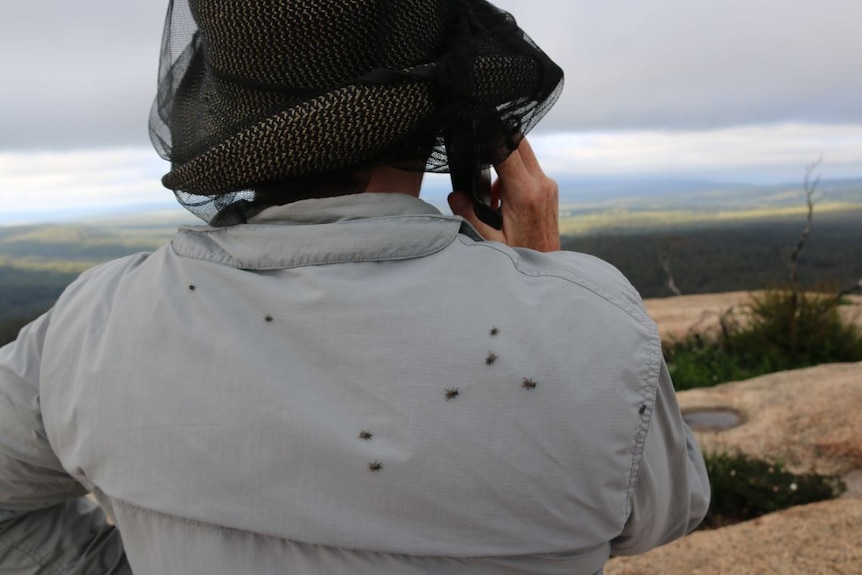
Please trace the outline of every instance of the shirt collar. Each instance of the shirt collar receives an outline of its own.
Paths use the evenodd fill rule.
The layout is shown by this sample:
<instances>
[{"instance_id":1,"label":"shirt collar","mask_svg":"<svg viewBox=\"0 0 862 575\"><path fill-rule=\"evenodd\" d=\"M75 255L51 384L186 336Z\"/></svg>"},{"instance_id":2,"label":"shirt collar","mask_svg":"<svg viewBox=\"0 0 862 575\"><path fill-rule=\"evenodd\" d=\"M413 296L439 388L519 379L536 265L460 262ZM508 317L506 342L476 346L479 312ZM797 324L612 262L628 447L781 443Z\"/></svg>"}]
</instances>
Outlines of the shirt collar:
<instances>
[{"instance_id":1,"label":"shirt collar","mask_svg":"<svg viewBox=\"0 0 862 575\"><path fill-rule=\"evenodd\" d=\"M172 244L174 251L182 256L211 261L243 269L264 270L348 262L398 260L423 257L444 249L462 232L478 240L482 239L475 230L460 218L442 215L436 208L415 197L396 193L364 193L328 198L303 200L290 204L268 208L257 215L247 224L218 228L206 227L181 227Z\"/></svg>"},{"instance_id":2,"label":"shirt collar","mask_svg":"<svg viewBox=\"0 0 862 575\"><path fill-rule=\"evenodd\" d=\"M322 224L379 217L410 215L442 215L435 207L413 196L399 193L364 193L359 194L304 200L284 205L269 207L250 219L251 224L266 223Z\"/></svg>"}]
</instances>

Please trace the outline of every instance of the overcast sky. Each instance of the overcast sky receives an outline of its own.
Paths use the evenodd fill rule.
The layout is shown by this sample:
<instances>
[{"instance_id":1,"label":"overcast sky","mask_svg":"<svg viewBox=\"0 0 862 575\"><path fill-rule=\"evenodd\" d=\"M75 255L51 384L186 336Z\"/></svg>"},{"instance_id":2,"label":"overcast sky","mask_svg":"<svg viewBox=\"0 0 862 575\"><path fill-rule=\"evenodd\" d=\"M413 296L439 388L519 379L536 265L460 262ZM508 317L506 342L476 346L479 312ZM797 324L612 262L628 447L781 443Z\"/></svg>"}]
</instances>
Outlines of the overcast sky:
<instances>
[{"instance_id":1,"label":"overcast sky","mask_svg":"<svg viewBox=\"0 0 862 575\"><path fill-rule=\"evenodd\" d=\"M696 173L701 165L709 176L718 165L799 167L824 154L824 169L838 175L862 175L862 0L499 0L496 4L514 14L523 28L566 70L566 87L560 102L536 130L535 140L547 165L569 174L653 173L676 169ZM117 163L105 168L116 176L105 189L125 182L140 195L144 179L157 178L166 168L149 148L147 118L155 87L160 38L166 0L44 0L36 2L6 2L0 22L0 69L4 81L0 93L0 199L6 211L11 202L28 203L33 208L49 197L62 197L63 185L48 180L71 182L80 190L99 170L98 156ZM155 180L152 193L165 194Z\"/></svg>"}]
</instances>

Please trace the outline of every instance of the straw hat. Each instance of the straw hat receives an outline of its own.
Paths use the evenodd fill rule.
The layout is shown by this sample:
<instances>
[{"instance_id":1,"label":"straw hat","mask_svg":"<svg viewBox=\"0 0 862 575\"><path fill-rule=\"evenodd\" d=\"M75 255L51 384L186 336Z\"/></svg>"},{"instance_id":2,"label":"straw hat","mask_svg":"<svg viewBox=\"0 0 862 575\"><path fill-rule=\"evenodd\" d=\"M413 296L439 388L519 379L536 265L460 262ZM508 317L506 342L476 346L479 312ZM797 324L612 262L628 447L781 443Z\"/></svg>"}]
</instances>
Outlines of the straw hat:
<instances>
[{"instance_id":1,"label":"straw hat","mask_svg":"<svg viewBox=\"0 0 862 575\"><path fill-rule=\"evenodd\" d=\"M173 164L163 181L186 207L207 221L218 224L235 223L273 203L288 203L329 182L362 187L356 176L357 170L383 164L434 172L448 172L444 131L455 122L472 126L477 155L483 166L503 160L554 103L562 87L562 71L523 33L510 15L482 0L172 0L163 37L158 94L151 113L150 134L156 149Z\"/></svg>"}]
</instances>

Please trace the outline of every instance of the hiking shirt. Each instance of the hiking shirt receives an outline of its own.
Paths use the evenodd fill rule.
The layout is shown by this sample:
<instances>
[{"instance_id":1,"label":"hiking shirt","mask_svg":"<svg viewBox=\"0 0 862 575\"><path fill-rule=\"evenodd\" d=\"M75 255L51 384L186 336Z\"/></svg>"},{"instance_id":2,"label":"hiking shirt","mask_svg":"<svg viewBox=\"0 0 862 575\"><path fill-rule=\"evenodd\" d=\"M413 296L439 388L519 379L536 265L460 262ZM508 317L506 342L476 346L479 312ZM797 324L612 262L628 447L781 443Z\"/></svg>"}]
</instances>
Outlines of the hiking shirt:
<instances>
[{"instance_id":1,"label":"hiking shirt","mask_svg":"<svg viewBox=\"0 0 862 575\"><path fill-rule=\"evenodd\" d=\"M0 572L157 575L222 574L598 574L610 554L637 554L686 534L705 515L710 491L701 455L681 416L661 351L659 335L634 288L614 267L593 257L571 252L541 253L482 240L468 224L406 194L363 194L303 201L267 209L249 223L223 228L185 227L163 248L94 266L66 289L52 310L22 330L17 341L0 350ZM99 506L81 497L90 492Z\"/></svg>"}]
</instances>

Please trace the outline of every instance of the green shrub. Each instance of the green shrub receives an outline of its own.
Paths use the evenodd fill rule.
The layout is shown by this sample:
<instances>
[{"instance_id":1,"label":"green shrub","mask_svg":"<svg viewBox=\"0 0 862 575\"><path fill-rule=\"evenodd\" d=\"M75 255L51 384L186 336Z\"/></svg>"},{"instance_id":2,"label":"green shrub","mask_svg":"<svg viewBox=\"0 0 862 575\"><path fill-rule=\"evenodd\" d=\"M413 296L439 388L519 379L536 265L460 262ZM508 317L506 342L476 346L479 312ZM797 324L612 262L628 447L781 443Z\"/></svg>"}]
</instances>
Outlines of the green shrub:
<instances>
[{"instance_id":1,"label":"green shrub","mask_svg":"<svg viewBox=\"0 0 862 575\"><path fill-rule=\"evenodd\" d=\"M732 332L725 345L738 354L750 349L765 356L784 369L795 368L831 362L850 362L862 360L862 334L856 325L845 320L840 313L841 300L828 293L799 291L783 288L774 288L752 295L747 306L748 321L744 328Z\"/></svg>"},{"instance_id":2,"label":"green shrub","mask_svg":"<svg viewBox=\"0 0 862 575\"><path fill-rule=\"evenodd\" d=\"M840 311L842 301L829 293L799 291L789 288L777 287L753 294L743 308L744 322L735 322L723 317L721 334L713 339L695 335L665 346L665 356L677 390L708 386L728 381L735 381L773 372L806 367L825 363L862 361L862 332L855 324L844 319Z\"/></svg>"},{"instance_id":3,"label":"green shrub","mask_svg":"<svg viewBox=\"0 0 862 575\"><path fill-rule=\"evenodd\" d=\"M730 381L737 381L776 371L767 357L757 357L750 354L739 355L714 342L695 337L691 337L665 347L665 354L668 364L668 368L677 391L702 387L707 387Z\"/></svg>"},{"instance_id":4,"label":"green shrub","mask_svg":"<svg viewBox=\"0 0 862 575\"><path fill-rule=\"evenodd\" d=\"M704 455L711 486L711 505L701 528L715 528L751 519L789 507L836 498L844 492L845 486L839 477L810 474L797 475L786 471L781 462L770 463L750 458L743 454L708 454Z\"/></svg>"}]
</instances>

